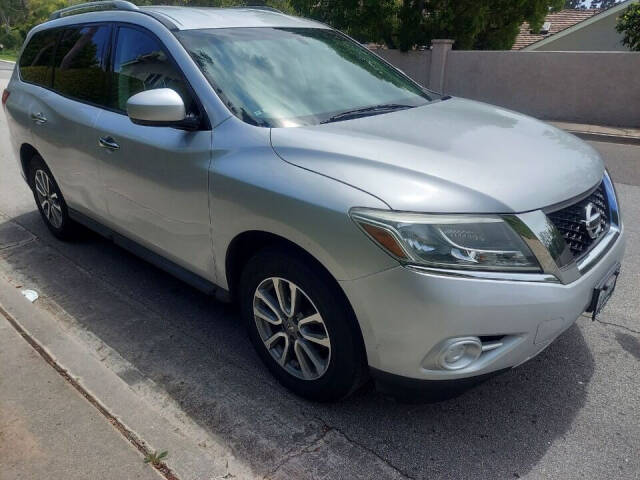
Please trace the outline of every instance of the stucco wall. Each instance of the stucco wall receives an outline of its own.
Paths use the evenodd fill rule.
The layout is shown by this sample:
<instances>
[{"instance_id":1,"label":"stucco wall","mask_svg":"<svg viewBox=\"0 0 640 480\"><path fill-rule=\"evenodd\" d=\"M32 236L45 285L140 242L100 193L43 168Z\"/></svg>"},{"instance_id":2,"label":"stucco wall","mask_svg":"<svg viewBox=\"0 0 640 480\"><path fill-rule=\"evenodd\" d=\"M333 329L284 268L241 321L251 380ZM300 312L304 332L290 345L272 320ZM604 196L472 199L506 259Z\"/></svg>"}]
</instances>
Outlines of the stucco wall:
<instances>
[{"instance_id":1,"label":"stucco wall","mask_svg":"<svg viewBox=\"0 0 640 480\"><path fill-rule=\"evenodd\" d=\"M401 70L413 79L423 85L427 85L429 75L431 60L431 51L427 50L423 51L418 51L402 52L398 50L378 49L373 49L374 52Z\"/></svg>"},{"instance_id":2,"label":"stucco wall","mask_svg":"<svg viewBox=\"0 0 640 480\"><path fill-rule=\"evenodd\" d=\"M626 127L640 127L640 53L622 52L536 52L508 51L450 51L445 55L432 55L431 51L403 53L387 50L380 50L385 58L424 85L430 86L429 73L444 68L444 93L488 102L528 114L542 119ZM443 65L431 65L432 58L443 58Z\"/></svg>"},{"instance_id":3,"label":"stucco wall","mask_svg":"<svg viewBox=\"0 0 640 480\"><path fill-rule=\"evenodd\" d=\"M445 93L476 99L503 106L544 119L617 126L640 127L640 53L608 52L595 53L587 52L571 52L451 51L448 56L445 71Z\"/></svg>"}]
</instances>

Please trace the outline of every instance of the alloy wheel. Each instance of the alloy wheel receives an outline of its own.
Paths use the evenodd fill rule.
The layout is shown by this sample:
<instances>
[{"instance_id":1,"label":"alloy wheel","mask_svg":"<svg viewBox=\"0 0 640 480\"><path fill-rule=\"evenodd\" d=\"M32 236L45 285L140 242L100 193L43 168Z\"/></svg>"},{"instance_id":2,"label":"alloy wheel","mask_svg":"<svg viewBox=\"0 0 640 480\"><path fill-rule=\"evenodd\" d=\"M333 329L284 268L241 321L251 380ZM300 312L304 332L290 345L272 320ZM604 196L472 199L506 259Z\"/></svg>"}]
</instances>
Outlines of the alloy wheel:
<instances>
[{"instance_id":1,"label":"alloy wheel","mask_svg":"<svg viewBox=\"0 0 640 480\"><path fill-rule=\"evenodd\" d=\"M62 226L63 218L62 209L60 203L60 198L58 194L54 189L53 185L46 171L38 169L35 174L35 180L34 182L39 205L40 205L46 218L52 226L58 229Z\"/></svg>"},{"instance_id":2,"label":"alloy wheel","mask_svg":"<svg viewBox=\"0 0 640 480\"><path fill-rule=\"evenodd\" d=\"M327 328L318 310L308 296L299 286L288 280L277 277L271 277L262 281L255 291L253 301L253 312L256 325L264 345L277 363L291 375L304 380L315 380L323 376L327 370L331 356L331 344Z\"/></svg>"}]
</instances>

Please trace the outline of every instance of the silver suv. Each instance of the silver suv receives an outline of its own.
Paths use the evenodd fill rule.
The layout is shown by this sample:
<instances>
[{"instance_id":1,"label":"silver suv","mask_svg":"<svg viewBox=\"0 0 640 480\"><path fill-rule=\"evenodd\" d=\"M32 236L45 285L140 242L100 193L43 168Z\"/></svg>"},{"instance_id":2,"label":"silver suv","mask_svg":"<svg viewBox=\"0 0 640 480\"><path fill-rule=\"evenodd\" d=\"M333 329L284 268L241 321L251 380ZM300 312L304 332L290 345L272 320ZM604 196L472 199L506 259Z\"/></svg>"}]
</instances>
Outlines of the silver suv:
<instances>
[{"instance_id":1,"label":"silver suv","mask_svg":"<svg viewBox=\"0 0 640 480\"><path fill-rule=\"evenodd\" d=\"M539 121L504 109L429 92L361 45L323 24L260 8L221 9L173 7L141 7L119 0L69 7L30 32L4 97L17 158L45 222L55 236L67 240L83 224L201 289L236 300L258 354L278 380L296 393L316 400L336 400L355 390L370 374L385 391L428 391L465 385L525 362L544 349L585 311L597 316L614 289L624 249L623 232L613 185L598 154L583 141Z\"/></svg>"}]
</instances>

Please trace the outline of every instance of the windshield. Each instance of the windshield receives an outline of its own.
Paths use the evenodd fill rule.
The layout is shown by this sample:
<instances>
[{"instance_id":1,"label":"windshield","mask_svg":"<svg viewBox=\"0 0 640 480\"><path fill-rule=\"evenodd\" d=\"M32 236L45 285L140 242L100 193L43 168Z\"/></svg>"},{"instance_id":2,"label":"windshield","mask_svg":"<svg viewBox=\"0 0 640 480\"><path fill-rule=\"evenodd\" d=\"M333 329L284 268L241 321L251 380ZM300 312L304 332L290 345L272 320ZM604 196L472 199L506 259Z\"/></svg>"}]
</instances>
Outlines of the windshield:
<instances>
[{"instance_id":1,"label":"windshield","mask_svg":"<svg viewBox=\"0 0 640 480\"><path fill-rule=\"evenodd\" d=\"M437 95L427 91L357 43L336 31L316 28L270 28L261 27L194 30L176 32L177 36L221 98L235 115L250 124L268 127L284 127L314 124L388 112L398 108L407 108L423 105L435 99Z\"/></svg>"}]
</instances>

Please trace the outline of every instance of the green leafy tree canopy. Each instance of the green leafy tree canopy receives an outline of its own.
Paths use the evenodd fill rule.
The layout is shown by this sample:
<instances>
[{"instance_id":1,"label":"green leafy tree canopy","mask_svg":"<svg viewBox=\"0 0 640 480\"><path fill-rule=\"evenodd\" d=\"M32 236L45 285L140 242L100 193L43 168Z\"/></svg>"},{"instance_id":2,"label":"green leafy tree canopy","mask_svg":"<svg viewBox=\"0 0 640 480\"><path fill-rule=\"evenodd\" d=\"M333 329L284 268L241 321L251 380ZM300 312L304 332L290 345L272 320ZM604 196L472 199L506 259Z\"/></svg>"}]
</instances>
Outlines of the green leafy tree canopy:
<instances>
[{"instance_id":1,"label":"green leafy tree canopy","mask_svg":"<svg viewBox=\"0 0 640 480\"><path fill-rule=\"evenodd\" d=\"M633 51L640 51L640 3L635 3L626 8L619 17L617 22L616 29L619 33L623 34L623 38L622 43Z\"/></svg>"},{"instance_id":2,"label":"green leafy tree canopy","mask_svg":"<svg viewBox=\"0 0 640 480\"><path fill-rule=\"evenodd\" d=\"M402 49L410 49L415 45L426 44L433 38L450 38L456 41L454 48L463 49L509 49L513 45L521 24L527 20L534 30L540 27L548 12L560 10L564 4L564 0L403 0L400 15L399 42Z\"/></svg>"},{"instance_id":3,"label":"green leafy tree canopy","mask_svg":"<svg viewBox=\"0 0 640 480\"><path fill-rule=\"evenodd\" d=\"M398 47L404 50L427 44L434 38L453 38L456 42L454 48L465 49L481 48L486 49L508 49L513 45L521 24L526 20L535 28L539 27L548 13L562 8L565 0L290 0L292 7L301 14L319 20L344 31L360 41L383 43L392 48Z\"/></svg>"},{"instance_id":4,"label":"green leafy tree canopy","mask_svg":"<svg viewBox=\"0 0 640 480\"><path fill-rule=\"evenodd\" d=\"M261 4L273 7L288 13L293 13L319 20L345 32L360 41L386 44L390 48L412 49L417 46L428 45L434 38L450 38L456 41L454 49L508 49L513 45L521 24L526 21L535 29L540 27L546 15L563 7L567 0L256 0L133 0L139 4L164 4L194 6L232 6ZM0 26L18 33L22 39L34 25L46 20L52 11L83 0L0 0ZM597 0L602 4L616 0Z\"/></svg>"}]
</instances>

